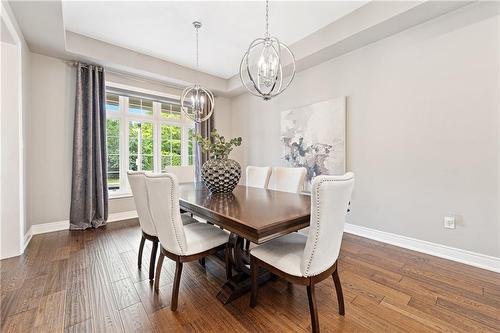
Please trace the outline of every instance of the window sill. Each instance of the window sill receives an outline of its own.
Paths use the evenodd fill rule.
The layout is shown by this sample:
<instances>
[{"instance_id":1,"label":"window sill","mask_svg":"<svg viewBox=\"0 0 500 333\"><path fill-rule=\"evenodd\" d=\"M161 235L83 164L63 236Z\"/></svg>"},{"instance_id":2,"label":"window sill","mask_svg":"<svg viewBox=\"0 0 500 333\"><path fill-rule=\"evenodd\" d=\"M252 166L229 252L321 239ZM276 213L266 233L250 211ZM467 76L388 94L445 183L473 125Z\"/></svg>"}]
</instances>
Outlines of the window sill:
<instances>
[{"instance_id":1,"label":"window sill","mask_svg":"<svg viewBox=\"0 0 500 333\"><path fill-rule=\"evenodd\" d=\"M114 193L110 192L108 198L110 200L125 198L129 198L134 196L133 195L132 193Z\"/></svg>"}]
</instances>

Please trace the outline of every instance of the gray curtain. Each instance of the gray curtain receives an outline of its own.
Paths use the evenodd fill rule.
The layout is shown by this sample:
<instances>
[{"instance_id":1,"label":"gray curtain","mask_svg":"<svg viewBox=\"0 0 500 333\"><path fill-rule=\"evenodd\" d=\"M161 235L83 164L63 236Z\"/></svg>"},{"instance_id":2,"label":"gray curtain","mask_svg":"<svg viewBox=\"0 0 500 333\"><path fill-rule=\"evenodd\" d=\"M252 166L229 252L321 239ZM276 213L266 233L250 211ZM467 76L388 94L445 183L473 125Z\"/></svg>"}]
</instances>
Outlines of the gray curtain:
<instances>
[{"instance_id":1,"label":"gray curtain","mask_svg":"<svg viewBox=\"0 0 500 333\"><path fill-rule=\"evenodd\" d=\"M96 228L105 224L108 217L108 201L106 149L106 122L105 99L105 76L103 68L97 66L78 63L77 68L75 115L74 124L72 186L70 216L70 230L83 230L91 227Z\"/></svg>"},{"instance_id":2,"label":"gray curtain","mask_svg":"<svg viewBox=\"0 0 500 333\"><path fill-rule=\"evenodd\" d=\"M201 149L199 144L196 144L195 155L195 180L198 182L202 181L201 176L201 169L203 165L209 158L208 153L204 153ZM196 123L195 128L195 133L200 134L204 137L209 137L211 132L214 128L214 116L215 110L210 118L200 123ZM206 108L210 107L207 102Z\"/></svg>"}]
</instances>

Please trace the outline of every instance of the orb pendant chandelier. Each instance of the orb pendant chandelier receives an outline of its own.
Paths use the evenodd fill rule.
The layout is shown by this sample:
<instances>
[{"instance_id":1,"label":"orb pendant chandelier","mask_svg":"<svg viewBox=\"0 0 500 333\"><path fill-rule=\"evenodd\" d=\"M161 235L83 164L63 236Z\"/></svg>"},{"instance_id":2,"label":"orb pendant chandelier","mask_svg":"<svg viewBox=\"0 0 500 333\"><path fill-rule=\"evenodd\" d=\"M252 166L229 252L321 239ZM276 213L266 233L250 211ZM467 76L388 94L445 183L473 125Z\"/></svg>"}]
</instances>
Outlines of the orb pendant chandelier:
<instances>
[{"instance_id":1,"label":"orb pendant chandelier","mask_svg":"<svg viewBox=\"0 0 500 333\"><path fill-rule=\"evenodd\" d=\"M251 94L261 97L265 100L269 100L274 97L280 94L291 84L296 72L295 57L289 48L275 37L270 36L269 31L269 0L266 0L266 32L264 37L255 39L250 45L241 62L240 67L240 78L243 85ZM286 65L291 72L283 73L283 66Z\"/></svg>"},{"instance_id":2,"label":"orb pendant chandelier","mask_svg":"<svg viewBox=\"0 0 500 333\"><path fill-rule=\"evenodd\" d=\"M197 123L200 123L210 118L213 112L215 103L214 96L212 92L198 84L195 84L184 89L181 95L181 109L185 116ZM203 25L198 20L192 23L196 30L196 65L198 71L199 69L199 43L198 41L199 29Z\"/></svg>"}]
</instances>

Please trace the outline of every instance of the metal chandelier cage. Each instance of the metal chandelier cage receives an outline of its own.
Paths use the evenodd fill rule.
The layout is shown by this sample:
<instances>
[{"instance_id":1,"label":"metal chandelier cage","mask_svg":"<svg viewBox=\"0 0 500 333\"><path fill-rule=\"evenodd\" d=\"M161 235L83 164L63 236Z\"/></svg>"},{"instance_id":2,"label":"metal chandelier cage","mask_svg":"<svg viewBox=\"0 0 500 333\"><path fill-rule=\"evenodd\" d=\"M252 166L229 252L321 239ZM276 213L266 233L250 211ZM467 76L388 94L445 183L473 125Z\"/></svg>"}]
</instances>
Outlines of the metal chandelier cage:
<instances>
[{"instance_id":1,"label":"metal chandelier cage","mask_svg":"<svg viewBox=\"0 0 500 333\"><path fill-rule=\"evenodd\" d=\"M215 102L213 93L208 89L196 83L195 85L187 87L182 92L180 101L181 105L181 109L184 115L195 122L200 123L210 118L213 113ZM198 20L192 23L196 30L196 65L198 71L199 69L199 30L202 25Z\"/></svg>"},{"instance_id":2,"label":"metal chandelier cage","mask_svg":"<svg viewBox=\"0 0 500 333\"><path fill-rule=\"evenodd\" d=\"M295 58L288 46L281 42L275 37L270 36L269 31L269 0L266 0L266 32L264 37L253 40L243 58L240 64L240 78L243 85L251 94L262 98L267 101L280 94L287 89L295 77L296 69ZM291 67L291 73L283 73L283 67L287 57Z\"/></svg>"}]
</instances>

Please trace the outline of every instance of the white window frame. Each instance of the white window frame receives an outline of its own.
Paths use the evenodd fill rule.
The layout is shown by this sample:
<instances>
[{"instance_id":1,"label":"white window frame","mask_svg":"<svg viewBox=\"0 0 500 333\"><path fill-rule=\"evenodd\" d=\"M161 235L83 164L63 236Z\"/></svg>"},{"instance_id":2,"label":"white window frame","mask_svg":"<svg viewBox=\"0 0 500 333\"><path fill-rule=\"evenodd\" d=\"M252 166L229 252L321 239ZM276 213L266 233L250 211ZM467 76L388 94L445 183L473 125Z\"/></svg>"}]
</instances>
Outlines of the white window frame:
<instances>
[{"instance_id":1,"label":"white window frame","mask_svg":"<svg viewBox=\"0 0 500 333\"><path fill-rule=\"evenodd\" d=\"M146 115L132 114L128 112L129 104L129 97L119 95L119 111L106 111L106 118L119 120L120 133L119 142L120 168L119 174L120 182L120 190L109 190L109 197L114 198L128 196L132 195L126 174L129 169L129 121L149 122L153 124L153 161L154 168L153 172L157 173L161 172L161 125L176 126L181 128L181 166L188 166L188 132L190 128L194 129L194 122L189 119L181 112L181 119L168 119L161 116L161 102L153 101L153 116ZM180 96L167 94L160 92L147 90L110 82L106 82L106 88L119 88L134 92L160 97L165 97L171 99L180 100ZM140 170L142 164L139 162L138 169Z\"/></svg>"}]
</instances>

